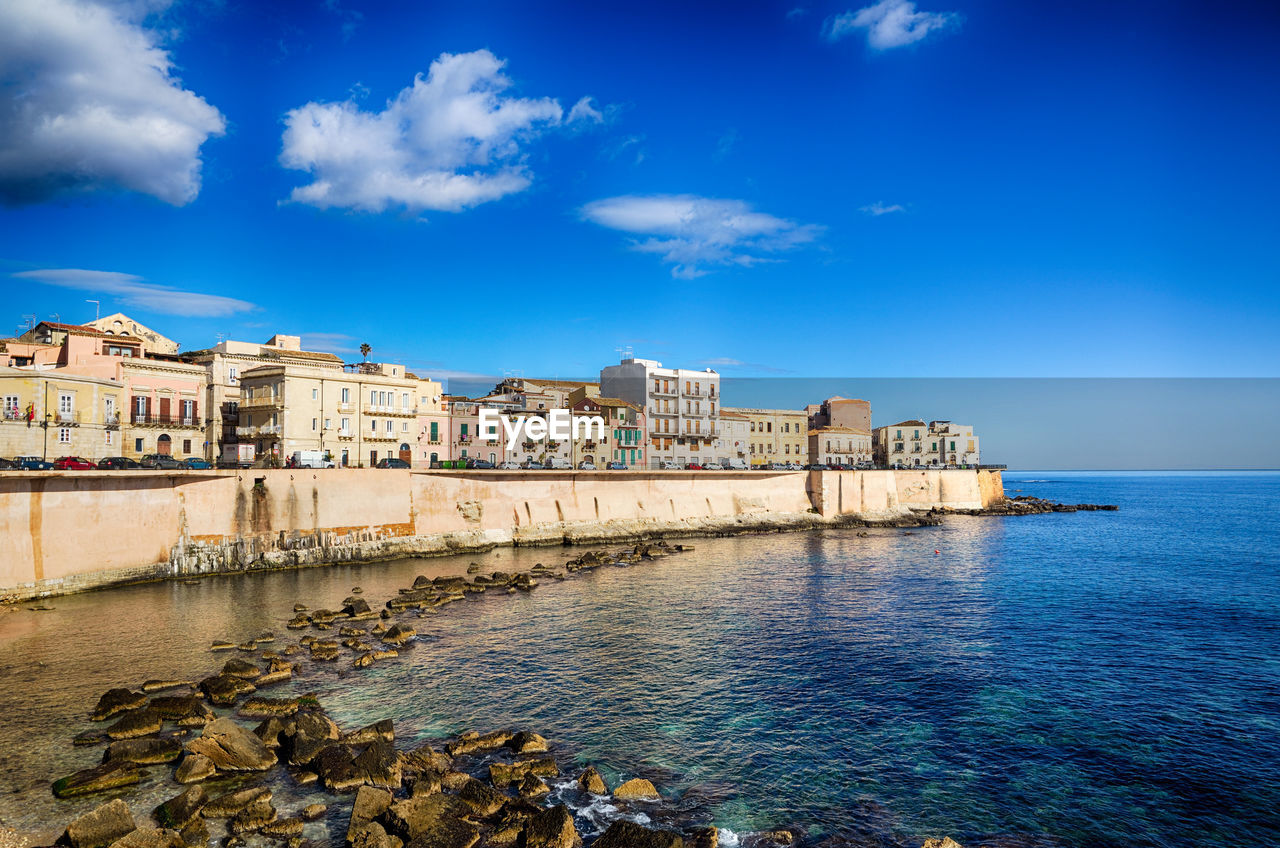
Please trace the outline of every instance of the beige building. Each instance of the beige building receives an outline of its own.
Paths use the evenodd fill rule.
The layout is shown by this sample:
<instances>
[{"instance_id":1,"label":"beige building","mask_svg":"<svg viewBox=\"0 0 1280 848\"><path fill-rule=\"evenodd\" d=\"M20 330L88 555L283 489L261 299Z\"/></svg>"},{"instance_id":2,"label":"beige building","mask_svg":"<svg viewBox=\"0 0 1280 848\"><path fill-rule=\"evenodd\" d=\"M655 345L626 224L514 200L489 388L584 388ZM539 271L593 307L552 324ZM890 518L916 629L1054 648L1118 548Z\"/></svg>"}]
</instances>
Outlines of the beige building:
<instances>
[{"instance_id":1,"label":"beige building","mask_svg":"<svg viewBox=\"0 0 1280 848\"><path fill-rule=\"evenodd\" d=\"M888 466L917 466L927 464L924 455L924 439L927 433L927 426L922 419L909 419L889 426L875 428L873 432L873 454L875 463Z\"/></svg>"},{"instance_id":2,"label":"beige building","mask_svg":"<svg viewBox=\"0 0 1280 848\"><path fill-rule=\"evenodd\" d=\"M721 435L716 443L716 458L719 463L727 466L740 463L749 467L751 463L750 443L750 418L746 415L728 408L722 408L720 414Z\"/></svg>"},{"instance_id":3,"label":"beige building","mask_svg":"<svg viewBox=\"0 0 1280 848\"><path fill-rule=\"evenodd\" d=\"M238 439L254 445L256 458L274 457L283 464L297 451L321 451L339 466L370 466L387 457L413 462L420 437L419 406L423 397L439 398L441 384L408 374L402 365L385 363L358 363L350 366L318 358L309 364L283 362L258 366L239 374L240 388Z\"/></svg>"},{"instance_id":4,"label":"beige building","mask_svg":"<svg viewBox=\"0 0 1280 848\"><path fill-rule=\"evenodd\" d=\"M945 420L934 420L927 424L921 419L912 419L886 427L876 428L874 435L874 452L877 463L910 467L931 467L965 465L978 465L980 461L978 440L971 425L961 425Z\"/></svg>"},{"instance_id":5,"label":"beige building","mask_svg":"<svg viewBox=\"0 0 1280 848\"><path fill-rule=\"evenodd\" d=\"M867 465L872 462L872 438L870 432L848 427L830 426L810 430L808 434L809 463L817 464L850 466Z\"/></svg>"},{"instance_id":6,"label":"beige building","mask_svg":"<svg viewBox=\"0 0 1280 848\"><path fill-rule=\"evenodd\" d=\"M142 324L121 313L116 313L85 324L84 326L96 329L107 335L126 336L142 340L144 351L149 354L176 355L179 350L179 344Z\"/></svg>"},{"instance_id":7,"label":"beige building","mask_svg":"<svg viewBox=\"0 0 1280 848\"><path fill-rule=\"evenodd\" d=\"M313 365L341 367L343 361L334 354L301 350L300 336L277 334L264 343L224 340L212 348L187 352L180 357L183 361L203 367L206 373L206 392L203 406L207 410L205 443L207 447L204 457L212 462L236 451L240 423L241 375L254 368L270 364L295 365Z\"/></svg>"},{"instance_id":8,"label":"beige building","mask_svg":"<svg viewBox=\"0 0 1280 848\"><path fill-rule=\"evenodd\" d=\"M749 464L758 466L773 463L792 463L803 464L808 462L807 414L805 410L750 408L729 408L725 410L748 418Z\"/></svg>"},{"instance_id":9,"label":"beige building","mask_svg":"<svg viewBox=\"0 0 1280 848\"><path fill-rule=\"evenodd\" d=\"M930 421L923 451L928 465L977 466L980 462L978 440L971 425L961 425L948 421Z\"/></svg>"},{"instance_id":10,"label":"beige building","mask_svg":"<svg viewBox=\"0 0 1280 848\"><path fill-rule=\"evenodd\" d=\"M835 396L816 404L811 404L806 407L809 427L815 429L826 427L845 427L870 434L872 432L870 403L866 400L845 398L840 396Z\"/></svg>"},{"instance_id":11,"label":"beige building","mask_svg":"<svg viewBox=\"0 0 1280 848\"><path fill-rule=\"evenodd\" d=\"M0 367L0 457L35 456L52 460L64 456L77 456L96 461L104 457L121 455L121 411L123 407L123 387L114 380L76 375L57 370L47 371Z\"/></svg>"}]
</instances>

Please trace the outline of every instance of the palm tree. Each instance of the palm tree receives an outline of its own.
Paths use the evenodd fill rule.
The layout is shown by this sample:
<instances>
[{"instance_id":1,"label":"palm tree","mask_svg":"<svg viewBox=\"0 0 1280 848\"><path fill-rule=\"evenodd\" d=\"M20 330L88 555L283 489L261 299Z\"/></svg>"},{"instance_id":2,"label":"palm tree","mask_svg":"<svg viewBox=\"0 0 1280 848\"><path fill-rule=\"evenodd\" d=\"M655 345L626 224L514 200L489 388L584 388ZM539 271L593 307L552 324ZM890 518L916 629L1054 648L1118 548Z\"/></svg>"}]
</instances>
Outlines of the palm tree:
<instances>
[{"instance_id":1,"label":"palm tree","mask_svg":"<svg viewBox=\"0 0 1280 848\"><path fill-rule=\"evenodd\" d=\"M359 348L360 351L366 363L370 354L372 349L368 343L362 343Z\"/></svg>"}]
</instances>

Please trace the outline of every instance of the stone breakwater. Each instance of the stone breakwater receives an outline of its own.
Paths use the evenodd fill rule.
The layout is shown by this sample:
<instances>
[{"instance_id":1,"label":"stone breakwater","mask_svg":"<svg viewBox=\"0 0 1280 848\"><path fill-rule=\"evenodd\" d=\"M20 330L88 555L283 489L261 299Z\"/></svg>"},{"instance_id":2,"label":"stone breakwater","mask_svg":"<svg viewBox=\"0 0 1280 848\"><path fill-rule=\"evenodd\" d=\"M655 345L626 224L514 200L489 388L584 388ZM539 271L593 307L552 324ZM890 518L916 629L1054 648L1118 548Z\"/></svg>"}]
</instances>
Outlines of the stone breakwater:
<instances>
[{"instance_id":1,"label":"stone breakwater","mask_svg":"<svg viewBox=\"0 0 1280 848\"><path fill-rule=\"evenodd\" d=\"M934 514L952 514L986 516L1018 516L1054 513L1068 513L1088 511L1118 511L1117 505L1083 503L1079 504L1063 504L1032 496L1021 495L1011 498L1003 498L981 509L961 509L944 507L931 510Z\"/></svg>"},{"instance_id":2,"label":"stone breakwater","mask_svg":"<svg viewBox=\"0 0 1280 848\"><path fill-rule=\"evenodd\" d=\"M103 794L116 796L75 816L61 832L57 844L74 848L179 848L210 845L341 845L369 848L718 848L721 833L710 820L681 820L676 802L644 775L629 775L611 787L597 768L567 763L553 742L531 729L470 732L432 744L403 745L392 720L369 715L360 727L339 727L313 694L266 696L271 687L300 688L295 678L342 671L355 687L368 669L402 661L436 617L458 602L534 591L543 581L560 581L603 567L635 567L693 549L659 542L615 551L588 551L556 567L539 565L526 572L481 574L475 564L467 577L419 577L375 610L356 586L337 609L318 609L299 602L281 637L270 631L214 643L211 651L230 656L219 667L189 680L149 679L106 691L85 714L94 726L68 741L101 752L100 763L52 781L52 793L68 800ZM751 848L784 848L809 841L803 827L751 833L741 841ZM172 796L148 809L129 804L128 797L146 774L172 783ZM953 840L925 839L924 848L960 848ZM276 796L287 784L291 801L282 804ZM609 809L605 821L586 811ZM336 843L324 834L343 834Z\"/></svg>"},{"instance_id":3,"label":"stone breakwater","mask_svg":"<svg viewBox=\"0 0 1280 848\"><path fill-rule=\"evenodd\" d=\"M293 470L243 472L0 472L0 601L24 600L134 582L220 573L453 554L502 546L618 544L658 538L812 529L850 524L907 525L928 521L918 515L934 508L982 509L1004 496L999 471L715 472L404 472L369 469Z\"/></svg>"}]
</instances>

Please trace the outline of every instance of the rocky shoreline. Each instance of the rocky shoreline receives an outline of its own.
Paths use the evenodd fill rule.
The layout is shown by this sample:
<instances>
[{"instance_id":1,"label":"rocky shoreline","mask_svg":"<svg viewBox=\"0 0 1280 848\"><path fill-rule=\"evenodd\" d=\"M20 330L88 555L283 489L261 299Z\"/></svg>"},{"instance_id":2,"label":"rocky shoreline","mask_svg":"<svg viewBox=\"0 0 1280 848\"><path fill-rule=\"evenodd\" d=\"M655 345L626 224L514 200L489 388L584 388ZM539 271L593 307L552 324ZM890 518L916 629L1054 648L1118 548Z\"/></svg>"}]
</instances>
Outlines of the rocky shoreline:
<instances>
[{"instance_id":1,"label":"rocky shoreline","mask_svg":"<svg viewBox=\"0 0 1280 848\"><path fill-rule=\"evenodd\" d=\"M553 744L530 729L465 733L440 745L398 746L393 722L385 717L357 728L340 728L315 696L269 697L261 692L293 680L307 665L363 670L393 662L416 648L419 629L454 603L491 594L514 595L602 567L632 567L692 550L690 546L659 541L616 551L587 551L557 567L539 565L522 573L488 572L474 563L466 576L420 577L375 609L355 587L339 609L313 609L298 602L281 638L270 632L213 644L211 652L234 654L212 673L187 680L151 679L105 692L86 715L96 725L69 741L102 750L101 764L53 780L50 790L61 799L103 794L114 797L67 824L56 844L73 848L183 848L189 846L347 845L357 848L602 848L718 848L719 831L709 822L677 830L640 824L663 820L666 804L657 786L638 776L611 788L593 766L564 772ZM125 799L147 770L167 770L175 794L152 810L133 810ZM572 810L605 800L620 813L602 832L583 832ZM742 842L749 848L786 848L805 837L792 829L753 834ZM267 780L288 781L306 802L277 803ZM314 842L303 834L320 832L319 822L344 840ZM950 839L929 839L925 848L960 848Z\"/></svg>"},{"instance_id":2,"label":"rocky shoreline","mask_svg":"<svg viewBox=\"0 0 1280 848\"><path fill-rule=\"evenodd\" d=\"M1011 498L1005 498L982 509L935 508L929 513L941 515L1004 516L1017 516L1053 513L1067 513L1089 511L1118 511L1118 505L1090 504L1065 504L1027 495L1021 495Z\"/></svg>"}]
</instances>

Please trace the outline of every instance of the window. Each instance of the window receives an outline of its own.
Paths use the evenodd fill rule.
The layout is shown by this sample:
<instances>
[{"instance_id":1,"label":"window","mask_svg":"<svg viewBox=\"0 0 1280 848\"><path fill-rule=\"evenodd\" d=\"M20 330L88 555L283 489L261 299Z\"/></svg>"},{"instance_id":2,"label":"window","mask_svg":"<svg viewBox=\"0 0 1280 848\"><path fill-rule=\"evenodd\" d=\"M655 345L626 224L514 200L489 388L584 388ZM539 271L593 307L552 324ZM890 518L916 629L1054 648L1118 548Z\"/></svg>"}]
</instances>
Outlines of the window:
<instances>
[{"instance_id":1,"label":"window","mask_svg":"<svg viewBox=\"0 0 1280 848\"><path fill-rule=\"evenodd\" d=\"M113 445L113 439L114 431L108 429L105 433L105 438L104 443L107 447Z\"/></svg>"},{"instance_id":2,"label":"window","mask_svg":"<svg viewBox=\"0 0 1280 848\"><path fill-rule=\"evenodd\" d=\"M106 423L111 423L114 421L116 414L115 405L116 399L113 397L108 397L104 399L104 419Z\"/></svg>"},{"instance_id":3,"label":"window","mask_svg":"<svg viewBox=\"0 0 1280 848\"><path fill-rule=\"evenodd\" d=\"M350 435L350 418L343 417L341 421L340 433L344 435ZM345 457L345 451L344 454Z\"/></svg>"},{"instance_id":4,"label":"window","mask_svg":"<svg viewBox=\"0 0 1280 848\"><path fill-rule=\"evenodd\" d=\"M138 453L142 453L144 449L143 442L145 441L141 438L135 438L135 446L134 450Z\"/></svg>"},{"instance_id":5,"label":"window","mask_svg":"<svg viewBox=\"0 0 1280 848\"><path fill-rule=\"evenodd\" d=\"M181 403L181 410L184 421L194 423L195 415L195 401L189 400L183 400Z\"/></svg>"},{"instance_id":6,"label":"window","mask_svg":"<svg viewBox=\"0 0 1280 848\"><path fill-rule=\"evenodd\" d=\"M228 379L229 383L235 385L238 381L238 369L234 367L228 368Z\"/></svg>"},{"instance_id":7,"label":"window","mask_svg":"<svg viewBox=\"0 0 1280 848\"><path fill-rule=\"evenodd\" d=\"M317 431L318 427L318 419L313 417L312 422L312 428L313 432Z\"/></svg>"},{"instance_id":8,"label":"window","mask_svg":"<svg viewBox=\"0 0 1280 848\"><path fill-rule=\"evenodd\" d=\"M71 440L71 432L70 428L59 428L58 433L58 442L61 444L69 444Z\"/></svg>"},{"instance_id":9,"label":"window","mask_svg":"<svg viewBox=\"0 0 1280 848\"><path fill-rule=\"evenodd\" d=\"M386 423L386 432L389 434L393 433L393 426L394 422L392 420L388 420L384 423Z\"/></svg>"},{"instance_id":10,"label":"window","mask_svg":"<svg viewBox=\"0 0 1280 848\"><path fill-rule=\"evenodd\" d=\"M183 439L183 453L189 455L191 451L192 440L188 439Z\"/></svg>"},{"instance_id":11,"label":"window","mask_svg":"<svg viewBox=\"0 0 1280 848\"><path fill-rule=\"evenodd\" d=\"M410 397L408 393L402 393L402 408L407 411L410 407Z\"/></svg>"},{"instance_id":12,"label":"window","mask_svg":"<svg viewBox=\"0 0 1280 848\"><path fill-rule=\"evenodd\" d=\"M59 393L58 411L60 415L69 415L73 412L74 402L74 395L66 393Z\"/></svg>"},{"instance_id":13,"label":"window","mask_svg":"<svg viewBox=\"0 0 1280 848\"><path fill-rule=\"evenodd\" d=\"M318 389L313 387L312 392L312 396L313 400L319 399L318 398Z\"/></svg>"},{"instance_id":14,"label":"window","mask_svg":"<svg viewBox=\"0 0 1280 848\"><path fill-rule=\"evenodd\" d=\"M433 442L438 441L439 437L439 427L438 422L431 422L430 427L430 440Z\"/></svg>"},{"instance_id":15,"label":"window","mask_svg":"<svg viewBox=\"0 0 1280 848\"><path fill-rule=\"evenodd\" d=\"M341 403L346 404L350 402L350 390L347 386L341 389Z\"/></svg>"},{"instance_id":16,"label":"window","mask_svg":"<svg viewBox=\"0 0 1280 848\"><path fill-rule=\"evenodd\" d=\"M950 449L951 451L955 451L956 449L955 445L955 441L951 441L950 444Z\"/></svg>"},{"instance_id":17,"label":"window","mask_svg":"<svg viewBox=\"0 0 1280 848\"><path fill-rule=\"evenodd\" d=\"M324 431L328 431L332 429L331 419L326 418L324 421Z\"/></svg>"},{"instance_id":18,"label":"window","mask_svg":"<svg viewBox=\"0 0 1280 848\"><path fill-rule=\"evenodd\" d=\"M3 399L3 414L6 419L17 419L19 415L19 398L15 395L6 395Z\"/></svg>"},{"instance_id":19,"label":"window","mask_svg":"<svg viewBox=\"0 0 1280 848\"><path fill-rule=\"evenodd\" d=\"M376 419L370 419L371 426L371 430L376 434L377 426Z\"/></svg>"},{"instance_id":20,"label":"window","mask_svg":"<svg viewBox=\"0 0 1280 848\"><path fill-rule=\"evenodd\" d=\"M402 422L402 432L407 432L408 430L408 422L406 421L407 422Z\"/></svg>"}]
</instances>

